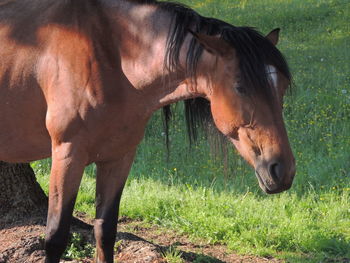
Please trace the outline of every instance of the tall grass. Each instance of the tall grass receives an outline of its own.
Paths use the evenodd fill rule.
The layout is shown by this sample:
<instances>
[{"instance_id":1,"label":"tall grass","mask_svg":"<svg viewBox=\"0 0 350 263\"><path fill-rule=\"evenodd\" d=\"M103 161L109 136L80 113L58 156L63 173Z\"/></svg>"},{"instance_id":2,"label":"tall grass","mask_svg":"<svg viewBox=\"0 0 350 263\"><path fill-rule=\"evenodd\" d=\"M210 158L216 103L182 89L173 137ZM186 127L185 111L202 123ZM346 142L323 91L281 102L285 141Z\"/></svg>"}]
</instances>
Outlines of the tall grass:
<instances>
[{"instance_id":1,"label":"tall grass","mask_svg":"<svg viewBox=\"0 0 350 263\"><path fill-rule=\"evenodd\" d=\"M210 243L223 243L235 252L262 255L271 255L286 259L291 262L322 262L350 258L350 30L350 4L348 0L263 0L249 1L221 0L191 1L182 1L206 16L216 17L237 25L257 26L260 31L267 33L275 27L281 27L281 41L279 47L287 57L293 72L295 85L294 92L286 97L284 107L285 120L291 142L297 161L297 175L292 189L280 195L268 196L261 192L252 170L233 151L229 153L228 167L211 155L208 143L203 139L189 151L185 134L183 118L179 113L175 118L171 133L171 153L168 163L161 128L160 113L156 113L148 127L145 138L140 147L122 198L121 214L175 229L206 240ZM75 208L94 216L94 167L88 167ZM42 187L47 189L49 161L33 163ZM176 112L181 112L181 105L177 105Z\"/></svg>"}]
</instances>

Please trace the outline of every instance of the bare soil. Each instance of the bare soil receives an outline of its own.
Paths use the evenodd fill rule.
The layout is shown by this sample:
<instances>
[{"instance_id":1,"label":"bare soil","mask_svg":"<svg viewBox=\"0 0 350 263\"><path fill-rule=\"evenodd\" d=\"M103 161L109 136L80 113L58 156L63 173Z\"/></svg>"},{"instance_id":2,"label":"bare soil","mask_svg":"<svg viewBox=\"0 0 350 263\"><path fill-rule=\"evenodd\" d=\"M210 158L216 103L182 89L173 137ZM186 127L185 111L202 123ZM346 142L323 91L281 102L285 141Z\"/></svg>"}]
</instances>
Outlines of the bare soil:
<instances>
[{"instance_id":1,"label":"bare soil","mask_svg":"<svg viewBox=\"0 0 350 263\"><path fill-rule=\"evenodd\" d=\"M177 251L177 254L181 256L183 262L212 263L228 262L241 263L279 263L282 261L271 258L262 258L251 256L243 256L230 253L225 246L219 245L209 245L202 241L191 239L185 235L140 222L131 220L123 217L118 224L118 234L116 246L117 252L115 258L115 262L134 263L166 263L165 255L169 254L172 251ZM5 224L0 224L0 263L29 263L44 262L44 233L45 227L43 217L34 217ZM72 231L80 233L88 243L93 244L93 233L91 225L92 221L83 217L83 222L76 220L73 224ZM73 262L92 263L93 259L87 258L71 261L65 259L60 262Z\"/></svg>"}]
</instances>

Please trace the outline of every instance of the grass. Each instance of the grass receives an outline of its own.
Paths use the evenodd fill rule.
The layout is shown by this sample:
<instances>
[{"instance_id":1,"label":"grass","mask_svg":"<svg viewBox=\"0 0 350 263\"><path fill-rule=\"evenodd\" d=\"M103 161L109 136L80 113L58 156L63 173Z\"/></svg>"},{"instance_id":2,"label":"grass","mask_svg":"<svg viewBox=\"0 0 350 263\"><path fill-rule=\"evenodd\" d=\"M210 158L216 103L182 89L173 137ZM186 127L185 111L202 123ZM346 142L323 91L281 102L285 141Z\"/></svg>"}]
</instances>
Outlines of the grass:
<instances>
[{"instance_id":1,"label":"grass","mask_svg":"<svg viewBox=\"0 0 350 263\"><path fill-rule=\"evenodd\" d=\"M260 191L252 170L233 152L229 152L228 173L224 173L225 168L222 162L211 157L209 144L203 139L189 151L186 142L183 117L177 114L172 127L170 161L167 162L161 127L160 113L156 113L147 129L145 139L140 146L123 196L120 214L165 226L206 240L210 243L221 243L237 253L260 255L270 255L284 259L288 262L315 262L340 261L350 257L350 60L350 4L348 0L266 0L246 1L224 0L216 1L210 0L180 1L189 5L204 15L216 17L237 25L255 26L265 33L276 27L281 27L281 41L279 47L287 57L294 75L295 89L292 94L286 97L284 108L285 119L290 139L297 161L297 175L292 189L286 193L268 197ZM86 170L75 209L94 215L94 166ZM47 190L49 164L49 160L33 163L40 183ZM178 105L176 110L180 112L182 106Z\"/></svg>"},{"instance_id":2,"label":"grass","mask_svg":"<svg viewBox=\"0 0 350 263\"><path fill-rule=\"evenodd\" d=\"M182 256L182 253L176 249L177 248L171 246L171 247L164 252L164 257L168 263L183 263L184 261L181 256Z\"/></svg>"}]
</instances>

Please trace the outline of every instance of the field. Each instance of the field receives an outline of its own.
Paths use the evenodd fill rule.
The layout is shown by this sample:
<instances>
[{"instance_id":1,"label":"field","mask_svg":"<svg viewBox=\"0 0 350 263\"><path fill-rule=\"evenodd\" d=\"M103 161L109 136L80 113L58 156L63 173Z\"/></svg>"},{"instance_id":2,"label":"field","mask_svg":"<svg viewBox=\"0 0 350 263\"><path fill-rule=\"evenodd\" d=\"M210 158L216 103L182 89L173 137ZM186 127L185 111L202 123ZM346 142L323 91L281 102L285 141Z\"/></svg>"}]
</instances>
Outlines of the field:
<instances>
[{"instance_id":1,"label":"field","mask_svg":"<svg viewBox=\"0 0 350 263\"><path fill-rule=\"evenodd\" d=\"M210 244L221 244L234 253L273 257L290 262L350 262L350 256L350 22L350 2L346 0L204 0L182 1L204 15L219 18L236 25L247 25L256 27L264 34L277 27L281 27L280 49L285 55L290 65L294 78L294 90L285 97L284 116L291 143L297 162L297 173L292 190L278 195L268 196L260 190L253 170L231 149L227 161L214 158L204 137L190 149L188 146L181 103L173 107L176 113L171 128L171 147L168 159L165 145L160 112L156 112L147 129L145 138L140 147L123 195L120 215L149 224L174 230L195 239L200 239ZM75 209L86 213L93 218L94 214L94 167L90 166L86 170ZM31 164L43 189L48 189L49 159Z\"/></svg>"}]
</instances>

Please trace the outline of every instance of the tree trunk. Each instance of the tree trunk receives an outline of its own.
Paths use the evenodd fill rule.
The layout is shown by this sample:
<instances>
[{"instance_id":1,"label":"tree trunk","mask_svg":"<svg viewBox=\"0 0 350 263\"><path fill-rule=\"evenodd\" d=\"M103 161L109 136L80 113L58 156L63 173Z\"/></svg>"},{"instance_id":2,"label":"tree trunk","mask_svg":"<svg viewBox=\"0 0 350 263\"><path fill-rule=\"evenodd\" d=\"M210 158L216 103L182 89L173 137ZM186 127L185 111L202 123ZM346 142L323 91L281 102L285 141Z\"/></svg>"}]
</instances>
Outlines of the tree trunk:
<instances>
[{"instance_id":1,"label":"tree trunk","mask_svg":"<svg viewBox=\"0 0 350 263\"><path fill-rule=\"evenodd\" d=\"M42 215L46 214L47 208L47 197L37 182L33 171L29 164L11 164L0 161L0 220L3 223L14 222L20 217L30 217L34 215Z\"/></svg>"}]
</instances>

